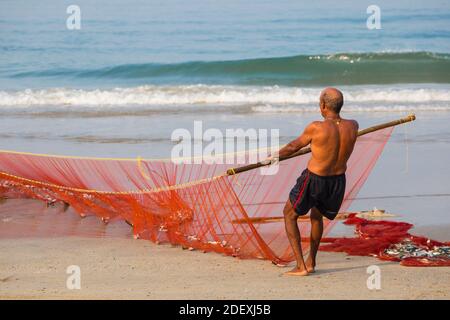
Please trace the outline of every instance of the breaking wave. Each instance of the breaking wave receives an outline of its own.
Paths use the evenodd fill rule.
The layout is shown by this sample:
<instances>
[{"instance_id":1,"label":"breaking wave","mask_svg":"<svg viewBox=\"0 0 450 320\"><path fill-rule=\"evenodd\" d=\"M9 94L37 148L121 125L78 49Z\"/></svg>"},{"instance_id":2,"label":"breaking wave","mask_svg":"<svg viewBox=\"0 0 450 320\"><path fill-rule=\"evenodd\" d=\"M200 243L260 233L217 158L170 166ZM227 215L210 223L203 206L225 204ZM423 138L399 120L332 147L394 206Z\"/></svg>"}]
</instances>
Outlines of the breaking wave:
<instances>
[{"instance_id":1,"label":"breaking wave","mask_svg":"<svg viewBox=\"0 0 450 320\"><path fill-rule=\"evenodd\" d=\"M281 112L316 111L321 88L302 88L271 86L230 86L184 85L182 86L142 86L130 88L98 89L85 90L81 89L55 88L34 90L0 91L0 110L13 109L27 109L33 111L53 110L58 111L87 109L93 111L100 112L119 108L123 110L134 111L150 110L159 111L169 111L173 109L189 111L204 109L214 110L231 108L251 112ZM403 111L407 110L442 111L450 110L450 88L390 88L386 86L375 88L348 87L343 89L345 98L345 107L347 111Z\"/></svg>"}]
</instances>

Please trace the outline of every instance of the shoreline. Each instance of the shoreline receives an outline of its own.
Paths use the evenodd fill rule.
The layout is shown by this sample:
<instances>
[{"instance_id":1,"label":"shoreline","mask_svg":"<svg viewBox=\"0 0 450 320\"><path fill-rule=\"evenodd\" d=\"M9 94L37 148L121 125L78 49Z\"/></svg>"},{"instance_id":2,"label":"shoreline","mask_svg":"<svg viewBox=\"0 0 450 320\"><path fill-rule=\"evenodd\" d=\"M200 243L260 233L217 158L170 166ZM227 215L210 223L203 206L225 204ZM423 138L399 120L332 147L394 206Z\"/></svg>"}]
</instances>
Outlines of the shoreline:
<instances>
[{"instance_id":1,"label":"shoreline","mask_svg":"<svg viewBox=\"0 0 450 320\"><path fill-rule=\"evenodd\" d=\"M133 238L132 230L128 224L120 220L114 220L106 225L97 217L93 215L82 218L71 208L64 212L62 204L48 207L42 201L31 199L0 198L0 241L3 239L50 238L55 237L71 237L69 236L92 238L120 238L124 239ZM408 217L396 214L392 217L386 217L380 219L390 221L402 221L414 224L409 232L413 235L426 237L435 240L443 242L449 242L450 240L448 233L450 227L449 223L438 224L433 221L428 224L415 224L407 219ZM323 236L330 237L354 237L354 226L343 224L343 220L338 220L331 230ZM360 203L357 206L352 203L351 207L363 208ZM367 203L367 199L361 199L359 202ZM361 210L348 210L346 212L357 212ZM371 205L367 204L364 208L369 209Z\"/></svg>"}]
</instances>

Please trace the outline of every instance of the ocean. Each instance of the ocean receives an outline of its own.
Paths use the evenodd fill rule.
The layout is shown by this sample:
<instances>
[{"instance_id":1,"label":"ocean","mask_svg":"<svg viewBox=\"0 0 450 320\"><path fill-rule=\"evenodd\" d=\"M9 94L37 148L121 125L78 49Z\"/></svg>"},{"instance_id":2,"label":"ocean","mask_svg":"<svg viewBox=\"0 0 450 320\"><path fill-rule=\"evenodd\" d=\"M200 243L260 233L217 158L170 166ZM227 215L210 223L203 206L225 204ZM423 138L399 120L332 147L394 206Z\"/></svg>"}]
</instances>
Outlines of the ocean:
<instances>
[{"instance_id":1,"label":"ocean","mask_svg":"<svg viewBox=\"0 0 450 320\"><path fill-rule=\"evenodd\" d=\"M207 128L279 128L282 144L297 136L308 122L319 119L318 102L320 91L327 86L336 86L344 91L345 101L343 116L358 119L362 127L402 117L413 112L419 117L416 123L396 129L383 155L361 193L362 200L354 201L354 209L388 206L391 211L404 211L404 218L420 225L450 223L448 194L450 175L447 165L450 159L450 16L450 3L446 1L377 1L381 14L381 29L368 30L366 22L369 15L366 10L373 1L335 1L319 0L312 3L296 1L209 1L79 0L75 1L47 0L39 1L1 0L0 8L0 148L31 152L106 157L144 157L167 158L173 145L170 134L177 128L191 129L195 120L202 120ZM66 25L68 5L77 4L81 11L81 30L69 30ZM389 198L385 196L409 196L412 200L403 197ZM418 194L430 197L413 197Z\"/></svg>"}]
</instances>

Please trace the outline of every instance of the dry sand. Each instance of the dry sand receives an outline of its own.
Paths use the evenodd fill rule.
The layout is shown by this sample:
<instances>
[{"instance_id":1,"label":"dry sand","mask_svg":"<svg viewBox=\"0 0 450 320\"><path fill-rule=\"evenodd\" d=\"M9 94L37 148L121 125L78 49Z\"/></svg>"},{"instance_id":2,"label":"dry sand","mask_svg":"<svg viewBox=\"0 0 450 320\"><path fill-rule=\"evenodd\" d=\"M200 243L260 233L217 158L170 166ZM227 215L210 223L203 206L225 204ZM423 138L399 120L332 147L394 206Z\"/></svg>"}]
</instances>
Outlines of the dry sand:
<instances>
[{"instance_id":1,"label":"dry sand","mask_svg":"<svg viewBox=\"0 0 450 320\"><path fill-rule=\"evenodd\" d=\"M56 238L16 239L0 239L0 298L5 299L149 299L450 299L450 268L407 268L391 262L383 262L371 257L349 257L344 254L320 252L317 274L302 278L281 276L288 269L274 266L269 261L245 260L222 256L218 254L186 251L166 245L156 245L148 241L117 238L60 237ZM78 265L81 269L81 290L70 290L66 288L66 268L70 265ZM381 290L371 290L367 288L367 267L375 264L381 268Z\"/></svg>"}]
</instances>

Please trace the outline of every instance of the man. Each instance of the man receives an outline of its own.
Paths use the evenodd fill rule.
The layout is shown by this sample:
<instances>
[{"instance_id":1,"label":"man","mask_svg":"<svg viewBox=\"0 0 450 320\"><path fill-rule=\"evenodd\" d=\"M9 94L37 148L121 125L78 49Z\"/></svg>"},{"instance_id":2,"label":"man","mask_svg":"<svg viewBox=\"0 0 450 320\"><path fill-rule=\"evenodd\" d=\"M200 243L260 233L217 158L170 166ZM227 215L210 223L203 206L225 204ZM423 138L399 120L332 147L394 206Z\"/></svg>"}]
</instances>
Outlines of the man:
<instances>
[{"instance_id":1,"label":"man","mask_svg":"<svg viewBox=\"0 0 450 320\"><path fill-rule=\"evenodd\" d=\"M304 276L314 272L316 264L316 257L323 231L323 216L331 220L335 218L343 201L346 181L345 174L348 160L353 150L356 141L358 129L358 123L353 120L348 120L340 118L340 111L343 104L343 95L337 88L327 88L320 94L320 111L324 120L310 123L299 137L288 144L279 151L278 157L288 156L307 145L311 146L312 155L307 167L298 179L296 184L291 191L284 208L285 227L297 264L295 268L285 274L292 275ZM298 216L307 214L311 210L310 219L311 223L310 250L309 256L305 262L303 257L301 245L301 238L297 223Z\"/></svg>"}]
</instances>

